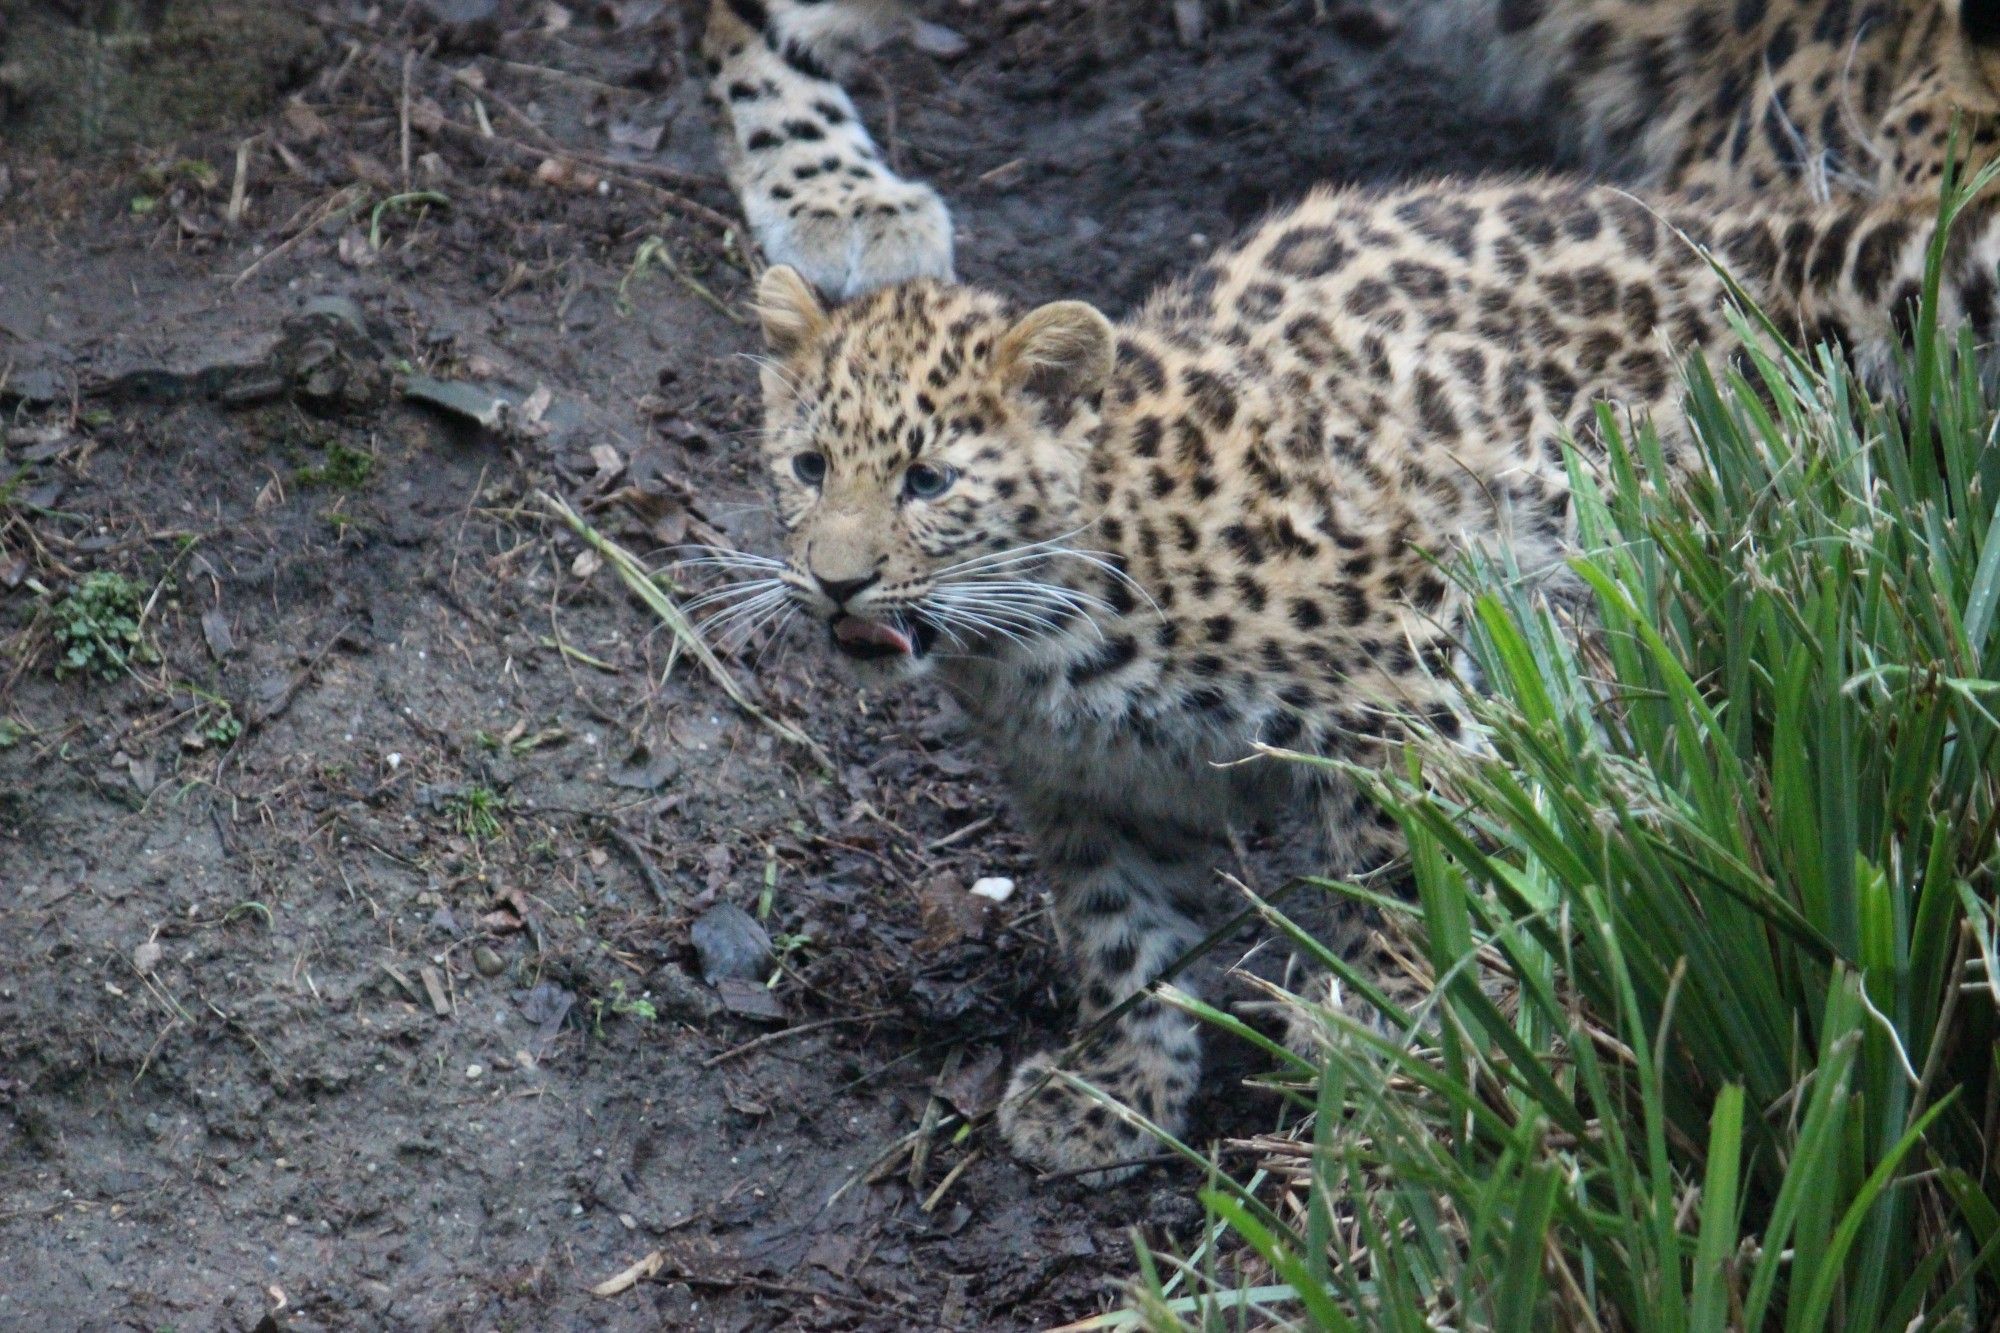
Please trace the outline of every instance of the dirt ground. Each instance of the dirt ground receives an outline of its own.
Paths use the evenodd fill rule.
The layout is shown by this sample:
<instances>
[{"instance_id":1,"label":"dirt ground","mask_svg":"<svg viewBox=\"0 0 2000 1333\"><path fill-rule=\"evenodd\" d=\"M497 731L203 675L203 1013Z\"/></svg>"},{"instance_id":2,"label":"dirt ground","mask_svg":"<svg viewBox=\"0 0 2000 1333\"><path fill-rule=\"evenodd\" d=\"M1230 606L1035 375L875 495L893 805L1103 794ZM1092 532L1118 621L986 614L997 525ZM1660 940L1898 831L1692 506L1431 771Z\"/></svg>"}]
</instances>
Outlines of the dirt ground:
<instances>
[{"instance_id":1,"label":"dirt ground","mask_svg":"<svg viewBox=\"0 0 2000 1333\"><path fill-rule=\"evenodd\" d=\"M0 1329L1016 1329L1060 1324L1113 1304L1139 1235L1184 1249L1198 1220L1192 1171L1156 1167L1114 1190L1034 1177L982 1125L1006 1062L1057 1037L1063 1022L1038 871L940 698L858 696L807 633L746 645L729 663L769 709L823 745L831 771L736 708L640 605L535 498L552 492L660 568L690 539L767 548L742 271L720 227L731 216L677 8L659 3L502 3L493 21L435 22L482 4L320 3L295 51L196 43L198 82L248 87L231 122L183 128L146 100L136 146L83 107L0 92L0 1141ZM1531 165L1534 133L1477 119L1354 23L1312 24L1310 3L1257 4L1198 52L1178 48L1163 4L960 3L930 8L973 43L955 62L893 48L857 75L865 112L905 169L936 181L957 210L963 276L1026 298L1088 297L1114 313L1268 206L1310 184ZM708 985L692 926L726 903L761 921L775 945L752 979ZM121 667L78 620L80 587L123 589L140 614ZM514 405L492 430L424 401L426 379L465 382ZM1198 1138L1276 1113L1222 1079ZM652 1253L656 1270L615 1297L589 1289ZM105 8L54 4L0 41ZM987 910L965 888L997 874L1022 890Z\"/></svg>"}]
</instances>

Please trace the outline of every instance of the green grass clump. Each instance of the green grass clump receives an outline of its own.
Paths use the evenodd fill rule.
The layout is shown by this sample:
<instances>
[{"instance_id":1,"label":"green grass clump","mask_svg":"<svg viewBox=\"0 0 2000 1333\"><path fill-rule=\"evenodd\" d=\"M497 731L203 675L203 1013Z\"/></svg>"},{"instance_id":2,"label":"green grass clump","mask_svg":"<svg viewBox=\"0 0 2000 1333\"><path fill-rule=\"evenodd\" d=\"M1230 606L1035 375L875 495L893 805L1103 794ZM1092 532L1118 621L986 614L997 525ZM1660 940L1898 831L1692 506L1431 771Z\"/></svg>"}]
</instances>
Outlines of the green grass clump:
<instances>
[{"instance_id":1,"label":"green grass clump","mask_svg":"<svg viewBox=\"0 0 2000 1333\"><path fill-rule=\"evenodd\" d=\"M145 586L114 571L97 571L84 575L53 608L54 635L59 654L55 670L59 678L80 672L113 678L137 663L155 661L155 655L144 643L141 624L146 593Z\"/></svg>"},{"instance_id":2,"label":"green grass clump","mask_svg":"<svg viewBox=\"0 0 2000 1333\"><path fill-rule=\"evenodd\" d=\"M1417 1049L1319 1009L1339 1038L1292 1079L1302 1152L1267 1164L1287 1187L1215 1178L1209 1241L1188 1261L1148 1255L1130 1308L1095 1325L1194 1328L1797 1330L1992 1329L2000 1312L2000 967L2000 450L1968 336L1956 344L1920 316L1903 405L1873 403L1835 358L1746 351L1725 375L1696 362L1686 374L1691 424L1710 476L1670 488L1654 435L1626 438L1606 412L1611 464L1602 481L1576 470L1588 632L1494 569L1473 570L1469 646L1490 692L1473 705L1489 748L1418 744L1409 773L1365 780L1410 836L1411 934L1441 985L1424 1014L1381 1008Z\"/></svg>"},{"instance_id":3,"label":"green grass clump","mask_svg":"<svg viewBox=\"0 0 2000 1333\"><path fill-rule=\"evenodd\" d=\"M375 459L371 454L336 441L328 445L324 462L299 468L294 474L296 483L303 488L326 488L342 490L358 490L365 486L373 474Z\"/></svg>"},{"instance_id":4,"label":"green grass clump","mask_svg":"<svg viewBox=\"0 0 2000 1333\"><path fill-rule=\"evenodd\" d=\"M506 810L504 798L492 788L482 785L473 785L445 798L444 806L455 827L474 842L484 842L499 836L503 830L502 817Z\"/></svg>"}]
</instances>

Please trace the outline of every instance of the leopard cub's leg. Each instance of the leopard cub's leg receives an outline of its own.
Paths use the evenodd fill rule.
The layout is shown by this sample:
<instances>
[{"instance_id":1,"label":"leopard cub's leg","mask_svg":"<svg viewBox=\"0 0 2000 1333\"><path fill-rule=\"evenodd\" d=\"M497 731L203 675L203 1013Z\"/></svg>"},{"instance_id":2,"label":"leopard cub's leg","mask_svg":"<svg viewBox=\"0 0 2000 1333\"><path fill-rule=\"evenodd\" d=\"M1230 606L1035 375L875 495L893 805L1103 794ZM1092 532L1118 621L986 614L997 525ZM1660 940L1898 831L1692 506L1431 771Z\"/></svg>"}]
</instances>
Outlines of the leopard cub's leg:
<instances>
[{"instance_id":1,"label":"leopard cub's leg","mask_svg":"<svg viewBox=\"0 0 2000 1333\"><path fill-rule=\"evenodd\" d=\"M873 0L849 0L809 5L712 0L702 46L711 74L711 96L729 121L724 154L731 183L767 262L792 266L829 298L844 299L877 287L918 277L953 278L951 218L941 198L928 185L899 177L881 159L846 92L823 64L819 53L845 36L865 42L885 7Z\"/></svg>"},{"instance_id":2,"label":"leopard cub's leg","mask_svg":"<svg viewBox=\"0 0 2000 1333\"><path fill-rule=\"evenodd\" d=\"M1206 891L1212 846L1198 837L1172 833L1139 821L1104 818L1088 809L1050 810L1031 820L1045 864L1057 880L1054 908L1063 955L1076 986L1083 1029L1146 986L1203 936L1194 909ZM1176 1136L1183 1132L1201 1070L1201 1046L1194 1021L1158 999L1142 999L1065 1061L1062 1051L1043 1052L1018 1064L998 1115L1003 1133L1015 1154L1045 1169L1068 1170L1121 1162L1150 1153L1155 1145L1149 1136L1052 1072L1059 1067ZM1125 1167L1096 1174L1094 1180L1118 1180L1137 1168Z\"/></svg>"}]
</instances>

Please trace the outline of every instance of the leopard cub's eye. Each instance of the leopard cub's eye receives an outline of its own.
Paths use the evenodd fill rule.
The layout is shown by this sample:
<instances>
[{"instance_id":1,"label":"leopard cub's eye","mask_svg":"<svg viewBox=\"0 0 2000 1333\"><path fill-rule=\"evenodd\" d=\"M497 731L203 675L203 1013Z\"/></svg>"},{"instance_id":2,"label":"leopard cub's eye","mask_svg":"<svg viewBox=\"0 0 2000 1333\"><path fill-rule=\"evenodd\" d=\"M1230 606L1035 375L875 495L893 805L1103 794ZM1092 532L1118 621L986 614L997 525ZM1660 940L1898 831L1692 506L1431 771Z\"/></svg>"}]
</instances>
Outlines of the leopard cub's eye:
<instances>
[{"instance_id":1,"label":"leopard cub's eye","mask_svg":"<svg viewBox=\"0 0 2000 1333\"><path fill-rule=\"evenodd\" d=\"M791 462L795 476L802 482L809 485L818 485L824 480L827 470L827 460L824 454L810 451L796 454Z\"/></svg>"},{"instance_id":2,"label":"leopard cub's eye","mask_svg":"<svg viewBox=\"0 0 2000 1333\"><path fill-rule=\"evenodd\" d=\"M956 472L948 467L918 463L905 470L904 489L909 496L919 499L932 499L944 493L956 479Z\"/></svg>"}]
</instances>

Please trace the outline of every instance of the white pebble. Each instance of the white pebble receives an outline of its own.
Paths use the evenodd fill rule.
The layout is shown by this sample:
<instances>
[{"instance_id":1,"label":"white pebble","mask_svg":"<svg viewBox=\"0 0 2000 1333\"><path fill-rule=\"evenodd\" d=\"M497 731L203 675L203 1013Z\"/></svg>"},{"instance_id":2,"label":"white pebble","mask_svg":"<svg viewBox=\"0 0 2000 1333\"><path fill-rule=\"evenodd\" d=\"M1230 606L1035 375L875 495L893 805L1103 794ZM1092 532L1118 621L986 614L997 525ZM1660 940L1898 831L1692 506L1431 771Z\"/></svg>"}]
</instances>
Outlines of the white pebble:
<instances>
[{"instance_id":1,"label":"white pebble","mask_svg":"<svg viewBox=\"0 0 2000 1333\"><path fill-rule=\"evenodd\" d=\"M474 1063L466 1067L465 1075L468 1081L477 1081L485 1074L485 1068L482 1064Z\"/></svg>"},{"instance_id":2,"label":"white pebble","mask_svg":"<svg viewBox=\"0 0 2000 1333\"><path fill-rule=\"evenodd\" d=\"M975 881L970 888L971 893L997 903L1005 903L1015 892L1015 882L1009 877L984 877Z\"/></svg>"}]
</instances>

